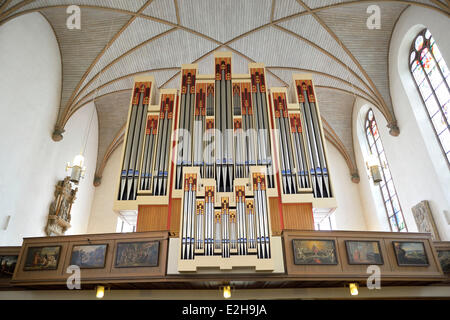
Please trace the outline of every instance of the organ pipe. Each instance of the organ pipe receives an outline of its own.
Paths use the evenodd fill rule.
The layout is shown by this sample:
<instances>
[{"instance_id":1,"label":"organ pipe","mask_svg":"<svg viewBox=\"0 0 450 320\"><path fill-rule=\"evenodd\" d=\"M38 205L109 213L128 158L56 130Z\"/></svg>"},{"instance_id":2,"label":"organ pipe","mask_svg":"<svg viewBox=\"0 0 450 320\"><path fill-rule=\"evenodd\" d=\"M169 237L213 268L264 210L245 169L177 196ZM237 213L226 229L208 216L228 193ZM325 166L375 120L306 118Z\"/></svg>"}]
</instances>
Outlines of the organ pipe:
<instances>
[{"instance_id":1,"label":"organ pipe","mask_svg":"<svg viewBox=\"0 0 450 320\"><path fill-rule=\"evenodd\" d=\"M302 115L302 121L305 125L305 132L308 143L309 165L309 169L311 177L314 196L318 198L327 198L332 196L324 148L322 132L319 124L320 122L317 109L315 96L311 81L305 80L306 81L296 80L295 82L298 99L298 101Z\"/></svg>"},{"instance_id":2,"label":"organ pipe","mask_svg":"<svg viewBox=\"0 0 450 320\"><path fill-rule=\"evenodd\" d=\"M137 195L139 174L140 169L142 146L142 142L144 138L145 130L145 125L147 118L147 113L149 102L151 86L151 82L137 82L134 87L132 100L131 111L129 118L127 129L126 145L123 160L122 170L120 182L118 200L135 200Z\"/></svg>"},{"instance_id":3,"label":"organ pipe","mask_svg":"<svg viewBox=\"0 0 450 320\"><path fill-rule=\"evenodd\" d=\"M182 65L179 90L161 89L158 105L151 105L152 85L155 81L136 81L133 88L128 119L115 207L125 210L136 210L141 205L158 205L174 219L179 215L179 261L188 265L197 263L201 257L207 261L233 261L246 257L253 261L272 261L275 254L271 226L273 215L283 215L282 209L273 210L275 202L281 207L286 203L313 203L313 208L332 205L333 195L319 110L311 77L294 76L296 103L288 103L287 88L273 88L268 92L264 65L257 63L250 64L248 75L232 75L231 54L220 52L215 54L214 75L198 75L198 65ZM181 205L172 205L176 198ZM175 207L180 207L180 212L174 212Z\"/></svg>"}]
</instances>

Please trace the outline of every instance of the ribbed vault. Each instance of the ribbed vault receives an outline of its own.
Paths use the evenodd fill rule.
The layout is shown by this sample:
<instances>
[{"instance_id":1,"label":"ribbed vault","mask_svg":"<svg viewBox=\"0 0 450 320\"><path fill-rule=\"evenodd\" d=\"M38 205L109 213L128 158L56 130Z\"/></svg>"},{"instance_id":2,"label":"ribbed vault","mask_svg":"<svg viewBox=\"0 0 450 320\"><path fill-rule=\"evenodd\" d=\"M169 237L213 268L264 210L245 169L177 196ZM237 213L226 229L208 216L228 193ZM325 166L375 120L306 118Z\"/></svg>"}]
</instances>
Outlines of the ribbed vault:
<instances>
[{"instance_id":1,"label":"ribbed vault","mask_svg":"<svg viewBox=\"0 0 450 320\"><path fill-rule=\"evenodd\" d=\"M0 0L0 25L20 15L38 11L45 16L53 28L61 50L63 75L60 108L53 139L61 139L65 124L74 112L91 101L95 101L99 118L99 149L96 173L99 179L109 156L121 142L132 80L135 75L152 74L159 88L178 87L180 64L198 62L201 73L213 73L213 51L218 50L233 51L233 73L246 73L248 62L256 61L266 63L268 86L290 86L292 73L304 72L313 73L328 141L337 147L347 161L351 176L357 173L351 136L351 116L354 98L360 97L370 102L383 113L392 129L397 129L388 86L388 54L390 37L396 21L406 7L413 5L433 10L438 14L449 15L449 6L442 1L410 0L371 1L327 0L132 0ZM71 30L66 27L68 5L78 5L81 9L81 30ZM381 29L368 30L366 23L368 17L367 6L377 4L381 11Z\"/></svg>"}]
</instances>

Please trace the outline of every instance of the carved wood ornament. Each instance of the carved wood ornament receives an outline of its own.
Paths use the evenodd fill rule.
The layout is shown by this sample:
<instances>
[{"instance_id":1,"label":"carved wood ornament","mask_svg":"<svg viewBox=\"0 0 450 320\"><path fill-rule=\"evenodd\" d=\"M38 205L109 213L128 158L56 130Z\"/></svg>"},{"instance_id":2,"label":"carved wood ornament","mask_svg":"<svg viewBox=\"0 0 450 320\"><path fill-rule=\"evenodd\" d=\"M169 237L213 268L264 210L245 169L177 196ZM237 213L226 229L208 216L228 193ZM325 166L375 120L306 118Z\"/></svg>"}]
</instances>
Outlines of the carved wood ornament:
<instances>
[{"instance_id":1,"label":"carved wood ornament","mask_svg":"<svg viewBox=\"0 0 450 320\"><path fill-rule=\"evenodd\" d=\"M48 236L62 235L71 227L70 223L71 219L70 211L73 203L76 198L76 193L79 188L72 189L72 184L69 177L64 178L66 179L58 181L55 187L55 199L50 206L47 224L45 231Z\"/></svg>"}]
</instances>

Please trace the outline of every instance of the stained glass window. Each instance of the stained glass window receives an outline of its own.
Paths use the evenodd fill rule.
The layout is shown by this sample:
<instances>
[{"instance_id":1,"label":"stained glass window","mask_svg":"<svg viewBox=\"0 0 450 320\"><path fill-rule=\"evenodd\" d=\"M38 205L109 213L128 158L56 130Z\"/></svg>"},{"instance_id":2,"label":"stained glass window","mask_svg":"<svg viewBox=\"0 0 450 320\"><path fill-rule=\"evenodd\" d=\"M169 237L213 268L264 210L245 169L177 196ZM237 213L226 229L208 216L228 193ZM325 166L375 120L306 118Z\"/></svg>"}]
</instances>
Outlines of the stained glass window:
<instances>
[{"instance_id":1,"label":"stained glass window","mask_svg":"<svg viewBox=\"0 0 450 320\"><path fill-rule=\"evenodd\" d=\"M367 114L365 125L366 136L372 155L375 155L382 174L382 180L379 185L380 190L386 211L387 217L392 231L397 232L406 232L407 230L402 211L392 177L378 129L373 111L370 109Z\"/></svg>"},{"instance_id":2,"label":"stained glass window","mask_svg":"<svg viewBox=\"0 0 450 320\"><path fill-rule=\"evenodd\" d=\"M433 37L428 29L423 29L416 37L411 46L409 58L410 70L415 81L427 111L429 117L447 162L450 166L450 116L449 112L450 104L450 92L449 87L450 83L449 70L445 62Z\"/></svg>"}]
</instances>

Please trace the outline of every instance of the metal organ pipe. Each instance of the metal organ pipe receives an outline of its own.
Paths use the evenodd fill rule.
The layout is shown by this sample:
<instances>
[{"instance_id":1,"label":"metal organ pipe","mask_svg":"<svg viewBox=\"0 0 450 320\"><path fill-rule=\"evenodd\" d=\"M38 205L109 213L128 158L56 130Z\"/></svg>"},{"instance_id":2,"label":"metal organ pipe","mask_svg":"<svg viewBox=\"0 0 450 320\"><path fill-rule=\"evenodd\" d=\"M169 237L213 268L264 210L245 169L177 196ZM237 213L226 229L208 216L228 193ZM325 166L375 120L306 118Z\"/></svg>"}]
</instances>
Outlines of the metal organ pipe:
<instances>
[{"instance_id":1,"label":"metal organ pipe","mask_svg":"<svg viewBox=\"0 0 450 320\"><path fill-rule=\"evenodd\" d=\"M142 167L140 181L140 185L139 189L144 189L145 185L145 176L147 172L145 169L146 169L147 163L147 156L149 145L149 139L150 141L152 135L150 132L152 125L151 120L150 122L150 117L147 117L147 122L145 135L144 154L143 162Z\"/></svg>"},{"instance_id":2,"label":"metal organ pipe","mask_svg":"<svg viewBox=\"0 0 450 320\"><path fill-rule=\"evenodd\" d=\"M236 224L237 226L236 219L236 211L230 211L230 251L233 250L233 251L237 250L237 235L236 228L237 230Z\"/></svg>"},{"instance_id":3,"label":"metal organ pipe","mask_svg":"<svg viewBox=\"0 0 450 320\"><path fill-rule=\"evenodd\" d=\"M166 195L167 191L168 177L169 155L170 149L167 147L170 141L175 95L163 95L162 98L160 112L160 121L158 136L157 148L155 166L155 175L153 186L153 195Z\"/></svg>"},{"instance_id":4,"label":"metal organ pipe","mask_svg":"<svg viewBox=\"0 0 450 320\"><path fill-rule=\"evenodd\" d=\"M210 151L206 154L205 173L205 178L214 178L214 158ZM214 120L212 119L207 119L206 122L206 137L205 141L209 144L212 139L214 135Z\"/></svg>"},{"instance_id":5,"label":"metal organ pipe","mask_svg":"<svg viewBox=\"0 0 450 320\"><path fill-rule=\"evenodd\" d=\"M162 192L159 193L162 195L166 195L167 193L168 179L169 157L169 153L170 149L166 146L170 146L171 136L172 124L174 104L175 100L175 96L171 94L172 100L166 101L166 107L168 102L168 114L166 119L165 120L167 123L166 127L167 127L166 133L165 136L165 142L163 146L160 146L165 149L166 149L163 166L163 174L164 176Z\"/></svg>"},{"instance_id":6,"label":"metal organ pipe","mask_svg":"<svg viewBox=\"0 0 450 320\"><path fill-rule=\"evenodd\" d=\"M323 142L320 128L318 120L318 116L315 102L315 98L312 86L310 84L308 87L308 94L309 92L308 98L310 105L311 116L313 120L314 133L317 141L317 147L319 156L319 160L321 165L321 170L324 181L323 182L323 186L322 197L331 197L331 190L329 184L328 173L327 166L324 154Z\"/></svg>"},{"instance_id":7,"label":"metal organ pipe","mask_svg":"<svg viewBox=\"0 0 450 320\"><path fill-rule=\"evenodd\" d=\"M222 257L226 258L230 257L230 252L229 231L229 199L227 198L222 198L221 218L222 236Z\"/></svg>"},{"instance_id":8,"label":"metal organ pipe","mask_svg":"<svg viewBox=\"0 0 450 320\"><path fill-rule=\"evenodd\" d=\"M195 98L195 83L196 79L195 74L195 70L183 70L181 95L180 114L180 118L179 127L183 135L183 139L182 143L178 142L178 153L176 175L177 178L176 183L176 189L181 189L182 181L182 168L185 166L192 166L192 140L193 118L193 114Z\"/></svg>"},{"instance_id":9,"label":"metal organ pipe","mask_svg":"<svg viewBox=\"0 0 450 320\"><path fill-rule=\"evenodd\" d=\"M253 200L248 200L246 203L246 208L248 227L248 248L251 249L256 249L256 239L255 224L255 220L254 207Z\"/></svg>"},{"instance_id":10,"label":"metal organ pipe","mask_svg":"<svg viewBox=\"0 0 450 320\"><path fill-rule=\"evenodd\" d=\"M143 111L143 101L145 86L141 86L141 92L139 98L139 105L138 105L136 121L134 125L135 127L134 131L133 144L131 150L130 164L129 167L127 179L127 194L125 200L134 200L134 176L138 145L139 141L139 136Z\"/></svg>"},{"instance_id":11,"label":"metal organ pipe","mask_svg":"<svg viewBox=\"0 0 450 320\"><path fill-rule=\"evenodd\" d=\"M206 104L206 84L197 84L196 103L195 111L194 134L194 166L200 167L200 176L204 178L204 170L203 151L204 147L203 142L203 137L205 130Z\"/></svg>"},{"instance_id":12,"label":"metal organ pipe","mask_svg":"<svg viewBox=\"0 0 450 320\"><path fill-rule=\"evenodd\" d=\"M245 177L244 158L244 154L242 142L242 120L240 119L236 119L234 120L234 124L235 154L235 160L236 178L243 178Z\"/></svg>"},{"instance_id":13,"label":"metal organ pipe","mask_svg":"<svg viewBox=\"0 0 450 320\"><path fill-rule=\"evenodd\" d=\"M208 83L207 86L207 116L214 116L214 85Z\"/></svg>"},{"instance_id":14,"label":"metal organ pipe","mask_svg":"<svg viewBox=\"0 0 450 320\"><path fill-rule=\"evenodd\" d=\"M265 83L262 67L261 69L251 69L252 89L252 102L254 103L255 107L256 127L258 139L258 165L266 165L268 172L268 187L271 188L274 186L273 181L273 174L271 154L270 137L269 133L270 127L268 120Z\"/></svg>"},{"instance_id":15,"label":"metal organ pipe","mask_svg":"<svg viewBox=\"0 0 450 320\"><path fill-rule=\"evenodd\" d=\"M216 96L216 112L215 116L216 120L216 125L221 137L216 138L216 170L217 188L218 192L231 192L233 187L233 175L234 169L232 153L233 147L233 125L232 100L231 71L231 60L218 58L216 61L216 80L215 82L216 88L215 92Z\"/></svg>"},{"instance_id":16,"label":"metal organ pipe","mask_svg":"<svg viewBox=\"0 0 450 320\"><path fill-rule=\"evenodd\" d=\"M139 172L141 167L141 163L142 157L141 157L143 146L143 142L145 131L145 127L147 116L148 105L149 103L150 87L147 88L143 87L141 88L145 91L142 105L138 111L138 115L137 122L141 121L138 126L139 130L135 131L135 138L137 142L137 148L132 148L132 166L134 174L133 177L132 191L129 197L130 200L135 200L137 195L139 176Z\"/></svg>"},{"instance_id":17,"label":"metal organ pipe","mask_svg":"<svg viewBox=\"0 0 450 320\"><path fill-rule=\"evenodd\" d=\"M228 171L227 170L228 151L227 149L228 145L227 140L228 136L226 131L227 129L226 124L227 126L227 110L228 106L227 101L226 87L225 74L225 70L226 66L224 62L222 62L221 66L220 97L220 121L221 125L220 129L220 133L222 136L222 142L223 140L222 149L222 186L218 186L220 187L219 191L226 192L227 190L228 177L227 176Z\"/></svg>"},{"instance_id":18,"label":"metal organ pipe","mask_svg":"<svg viewBox=\"0 0 450 320\"><path fill-rule=\"evenodd\" d=\"M307 166L304 143L303 144L302 129L300 119L300 115L296 114L290 115L291 123L291 128L294 141L294 146L297 158L298 179L300 188L310 188L309 179L309 175L308 171Z\"/></svg>"},{"instance_id":19,"label":"metal organ pipe","mask_svg":"<svg viewBox=\"0 0 450 320\"><path fill-rule=\"evenodd\" d=\"M220 211L216 211L218 212L215 212L214 221L214 231L215 229L214 238L214 251L218 250L219 252L221 249L221 215Z\"/></svg>"},{"instance_id":20,"label":"metal organ pipe","mask_svg":"<svg viewBox=\"0 0 450 320\"><path fill-rule=\"evenodd\" d=\"M135 126L138 106L141 102L140 93L140 87L136 84L133 92L133 96L131 109L131 113L129 121L128 128L124 158L121 174L121 180L119 188L119 193L118 200L128 200L128 196L129 192L125 193L125 190L129 190L127 187L127 177L129 169L130 158L131 154L131 149L133 142Z\"/></svg>"},{"instance_id":21,"label":"metal organ pipe","mask_svg":"<svg viewBox=\"0 0 450 320\"><path fill-rule=\"evenodd\" d=\"M181 258L183 259L187 259L187 255L188 235L187 237L188 229L188 219L189 197L189 191L190 185L189 187L188 179L185 179L184 191L183 212L182 243Z\"/></svg>"},{"instance_id":22,"label":"metal organ pipe","mask_svg":"<svg viewBox=\"0 0 450 320\"><path fill-rule=\"evenodd\" d=\"M185 113L186 107L186 93L187 95L186 89L187 75L183 74L182 77L181 101L180 106L180 113L179 128L180 132L184 129L185 123L186 111ZM178 145L177 152L177 156L176 177L176 181L175 183L176 189L180 189L182 181L182 173L183 155L184 149L183 151L184 142L180 144L180 134L178 140L177 147ZM183 139L184 140L184 136Z\"/></svg>"},{"instance_id":23,"label":"metal organ pipe","mask_svg":"<svg viewBox=\"0 0 450 320\"><path fill-rule=\"evenodd\" d=\"M253 121L254 123L253 115L252 100L251 102L250 83L243 83L241 92L243 128L244 135L245 139L244 150L245 148L245 177L248 177L249 173L250 166L256 165L255 156L255 143L254 130Z\"/></svg>"},{"instance_id":24,"label":"metal organ pipe","mask_svg":"<svg viewBox=\"0 0 450 320\"><path fill-rule=\"evenodd\" d=\"M280 110L280 107L278 101L274 100L275 113L275 117L279 131L279 138L280 160L281 173L282 179L283 193L288 193L287 190L286 166L286 157L284 149L281 126L281 121L280 119L282 110Z\"/></svg>"},{"instance_id":25,"label":"metal organ pipe","mask_svg":"<svg viewBox=\"0 0 450 320\"><path fill-rule=\"evenodd\" d=\"M221 79L220 64L216 64L215 92L215 120L216 128L218 132L219 136L215 136L215 140L216 146L215 150L216 164L216 184L218 192L222 191L222 183L223 185L222 178L223 180L222 171L222 141L223 141L222 137L222 133L223 127L222 129L221 114L221 100L220 96L221 88Z\"/></svg>"},{"instance_id":26,"label":"metal organ pipe","mask_svg":"<svg viewBox=\"0 0 450 320\"><path fill-rule=\"evenodd\" d=\"M121 181L119 189L120 193L118 197L119 200L135 200L139 188L138 183L140 175L143 143L145 132L148 106L150 97L151 82L137 82L135 85L134 94L131 109L130 121L128 126L127 143L124 156L124 160L122 168Z\"/></svg>"},{"instance_id":27,"label":"metal organ pipe","mask_svg":"<svg viewBox=\"0 0 450 320\"><path fill-rule=\"evenodd\" d=\"M240 85L239 83L235 83L234 85L233 83L233 115L236 116L240 116L241 114L241 104L240 89Z\"/></svg>"},{"instance_id":28,"label":"metal organ pipe","mask_svg":"<svg viewBox=\"0 0 450 320\"><path fill-rule=\"evenodd\" d=\"M205 232L204 227L204 201L197 201L196 212L196 225L195 242L196 244L195 249L198 250L203 250L204 248L204 236Z\"/></svg>"},{"instance_id":29,"label":"metal organ pipe","mask_svg":"<svg viewBox=\"0 0 450 320\"><path fill-rule=\"evenodd\" d=\"M313 193L315 197L320 197L317 190L318 184L318 178L316 175L317 160L316 157L317 155L315 147L314 149L315 143L314 138L312 135L312 123L310 120L310 112L306 113L305 100L305 96L303 95L301 86L297 84L297 90L298 94L301 113L302 117L302 121L305 125L305 132L307 143L306 142L310 162L309 165L309 170L311 177Z\"/></svg>"},{"instance_id":30,"label":"metal organ pipe","mask_svg":"<svg viewBox=\"0 0 450 320\"><path fill-rule=\"evenodd\" d=\"M187 82L189 95L189 102L187 112L188 117L187 118L187 125L186 129L189 136L187 140L185 140L185 148L187 152L183 154L186 155L184 161L187 166L192 166L192 136L193 132L194 114L193 109L194 111L195 93L195 76L189 77L189 73Z\"/></svg>"},{"instance_id":31,"label":"metal organ pipe","mask_svg":"<svg viewBox=\"0 0 450 320\"><path fill-rule=\"evenodd\" d=\"M181 255L182 259L194 259L195 233L195 224L196 202L196 184L197 174L186 174L184 181L183 221L182 236L182 250Z\"/></svg>"},{"instance_id":32,"label":"metal organ pipe","mask_svg":"<svg viewBox=\"0 0 450 320\"><path fill-rule=\"evenodd\" d=\"M271 255L270 250L270 242L269 231L268 212L267 203L266 196L267 198L266 189L265 176L258 173L253 173L253 183L255 198L256 213L257 227L258 258L270 258Z\"/></svg>"},{"instance_id":33,"label":"metal organ pipe","mask_svg":"<svg viewBox=\"0 0 450 320\"><path fill-rule=\"evenodd\" d=\"M265 84L264 71L262 70L260 75L259 92L261 99L262 104L261 109L262 114L263 118L263 123L265 139L266 146L265 147L265 152L268 172L267 179L267 185L270 189L274 187L273 176L273 167L271 151L270 134L270 125L268 119L268 113ZM257 88L258 90L258 85Z\"/></svg>"},{"instance_id":34,"label":"metal organ pipe","mask_svg":"<svg viewBox=\"0 0 450 320\"><path fill-rule=\"evenodd\" d=\"M161 167L163 161L165 149L166 149L163 144L165 137L167 129L166 124L165 118L166 119L168 115L168 106L167 108L166 103L163 99L161 102L160 117L160 121L157 153L156 158L155 170L156 172L153 187L153 195L160 195L161 188L162 184L163 173Z\"/></svg>"},{"instance_id":35,"label":"metal organ pipe","mask_svg":"<svg viewBox=\"0 0 450 320\"><path fill-rule=\"evenodd\" d=\"M316 108L314 93L311 85L308 89L307 82L309 85L310 81L296 81L297 92L304 121L306 125L306 132L312 168L310 170L314 196L319 198L326 197L331 197L327 168L324 156L324 152Z\"/></svg>"},{"instance_id":36,"label":"metal organ pipe","mask_svg":"<svg viewBox=\"0 0 450 320\"><path fill-rule=\"evenodd\" d=\"M281 162L283 182L283 190L285 194L293 194L297 193L297 183L295 175L292 146L289 127L288 114L286 99L284 93L274 93L275 118L279 129L279 137Z\"/></svg>"},{"instance_id":37,"label":"metal organ pipe","mask_svg":"<svg viewBox=\"0 0 450 320\"><path fill-rule=\"evenodd\" d=\"M297 193L297 183L294 162L294 156L291 136L291 132L289 124L289 118L287 106L286 99L284 99L284 109L282 122L284 122L283 125L283 129L285 138L288 157L288 160L290 172L290 179L292 184L291 193Z\"/></svg>"},{"instance_id":38,"label":"metal organ pipe","mask_svg":"<svg viewBox=\"0 0 450 320\"><path fill-rule=\"evenodd\" d=\"M205 194L206 217L205 227L206 237L205 235L206 247L206 255L214 255L213 229L214 231L214 187L206 187Z\"/></svg>"},{"instance_id":39,"label":"metal organ pipe","mask_svg":"<svg viewBox=\"0 0 450 320\"><path fill-rule=\"evenodd\" d=\"M238 236L238 254L243 255L247 254L247 225L246 221L245 198L245 187L236 187L236 198L237 214Z\"/></svg>"},{"instance_id":40,"label":"metal organ pipe","mask_svg":"<svg viewBox=\"0 0 450 320\"><path fill-rule=\"evenodd\" d=\"M155 144L155 137L157 134L157 125L158 121L156 116L148 116L147 121L146 137L145 139L146 141L144 149L144 158L143 169L141 175L141 183L140 190L150 190L151 183L152 179L152 167L153 155Z\"/></svg>"},{"instance_id":41,"label":"metal organ pipe","mask_svg":"<svg viewBox=\"0 0 450 320\"><path fill-rule=\"evenodd\" d=\"M259 199L259 193L258 186L256 182L256 178L254 176L254 197L255 207L256 229L257 250L257 254L258 258L263 258L263 246L264 246L263 242L262 223L262 205L260 200Z\"/></svg>"},{"instance_id":42,"label":"metal organ pipe","mask_svg":"<svg viewBox=\"0 0 450 320\"><path fill-rule=\"evenodd\" d=\"M226 76L225 80L226 84L227 104L226 103L227 108L226 110L227 118L226 129L227 141L228 145L227 146L227 176L228 182L226 186L226 192L233 192L234 171L233 148L233 112L231 107L232 101L232 92L231 69L231 62L226 64Z\"/></svg>"}]
</instances>

